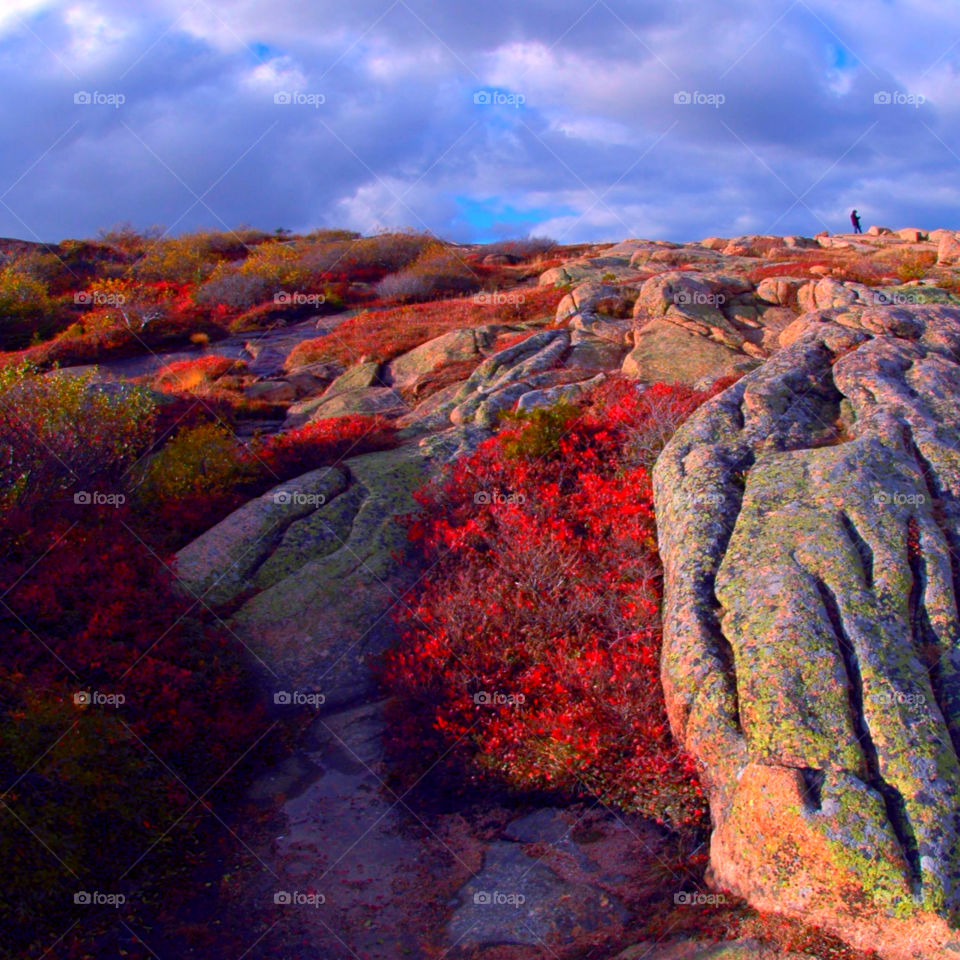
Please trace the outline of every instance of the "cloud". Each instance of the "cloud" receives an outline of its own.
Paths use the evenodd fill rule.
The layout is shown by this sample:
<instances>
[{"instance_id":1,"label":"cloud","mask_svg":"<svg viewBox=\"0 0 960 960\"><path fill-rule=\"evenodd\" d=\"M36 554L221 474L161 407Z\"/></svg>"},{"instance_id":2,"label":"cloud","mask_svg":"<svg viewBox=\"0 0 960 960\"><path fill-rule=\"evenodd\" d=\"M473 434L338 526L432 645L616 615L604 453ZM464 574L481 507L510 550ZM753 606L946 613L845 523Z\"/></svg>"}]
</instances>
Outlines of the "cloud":
<instances>
[{"instance_id":1,"label":"cloud","mask_svg":"<svg viewBox=\"0 0 960 960\"><path fill-rule=\"evenodd\" d=\"M344 225L361 231L406 224L463 240L500 234L553 232L564 240L618 239L629 233L675 239L764 230L807 233L844 227L850 206L891 225L958 225L960 201L954 185L960 160L960 12L929 0L905 0L895 6L857 0L838 6L815 0L774 8L758 0L666 4L620 0L516 0L500 9L462 0L357 0L350 4L253 0L230 8L178 0L43 2L6 2L0 17L0 119L6 149L0 155L0 234L52 240L86 234L120 219L184 229L250 223L270 228Z\"/></svg>"}]
</instances>

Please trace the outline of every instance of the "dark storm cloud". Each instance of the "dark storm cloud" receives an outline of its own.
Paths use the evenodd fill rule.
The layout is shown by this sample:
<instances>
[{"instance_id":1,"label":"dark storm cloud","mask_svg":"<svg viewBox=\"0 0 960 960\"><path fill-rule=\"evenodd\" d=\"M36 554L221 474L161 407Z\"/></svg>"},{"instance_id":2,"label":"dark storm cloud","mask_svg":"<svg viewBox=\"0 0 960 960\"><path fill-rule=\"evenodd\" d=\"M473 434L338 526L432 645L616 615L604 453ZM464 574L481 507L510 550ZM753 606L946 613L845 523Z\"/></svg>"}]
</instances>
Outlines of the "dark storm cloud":
<instances>
[{"instance_id":1,"label":"dark storm cloud","mask_svg":"<svg viewBox=\"0 0 960 960\"><path fill-rule=\"evenodd\" d=\"M808 233L844 227L848 207L859 206L867 220L899 225L956 225L960 215L960 119L956 110L960 15L928 2L850 4L738 2L631 3L515 0L499 9L463 0L331 3L286 2L202 3L13 0L0 9L0 94L0 234L50 239L86 234L120 219L174 229L251 223L268 228L343 225L365 230L406 224L462 239L502 233L549 232L561 239L615 239L629 234L683 238L768 230ZM79 92L98 102L74 103Z\"/></svg>"}]
</instances>

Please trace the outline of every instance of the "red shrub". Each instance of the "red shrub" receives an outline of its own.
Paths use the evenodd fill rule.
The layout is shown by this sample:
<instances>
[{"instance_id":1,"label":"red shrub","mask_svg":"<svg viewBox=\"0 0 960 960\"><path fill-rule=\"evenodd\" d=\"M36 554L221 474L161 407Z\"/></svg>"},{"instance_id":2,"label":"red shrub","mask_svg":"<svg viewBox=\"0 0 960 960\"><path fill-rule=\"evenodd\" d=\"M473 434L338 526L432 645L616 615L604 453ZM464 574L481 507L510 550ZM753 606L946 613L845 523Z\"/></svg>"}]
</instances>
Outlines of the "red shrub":
<instances>
[{"instance_id":1,"label":"red shrub","mask_svg":"<svg viewBox=\"0 0 960 960\"><path fill-rule=\"evenodd\" d=\"M198 619L196 605L176 592L168 566L142 542L136 517L122 506L57 508L28 514L6 514L0 564L0 634L4 639L0 660L0 766L6 800L0 811L0 852L18 897L0 899L0 919L15 955L28 956L30 942L51 942L69 928L74 894L83 889L125 891L135 901L185 870L185 860L195 855L210 804L236 788L237 763L254 744L263 722L229 635L211 629Z\"/></svg>"},{"instance_id":2,"label":"red shrub","mask_svg":"<svg viewBox=\"0 0 960 960\"><path fill-rule=\"evenodd\" d=\"M451 330L496 323L510 324L552 320L564 292L551 288L525 288L498 294L486 294L361 313L343 322L329 335L301 342L289 354L286 363L288 369L322 360L337 360L347 365L355 363L363 356L385 362Z\"/></svg>"},{"instance_id":3,"label":"red shrub","mask_svg":"<svg viewBox=\"0 0 960 960\"><path fill-rule=\"evenodd\" d=\"M251 447L247 455L249 461L257 470L260 484L278 483L322 466L332 465L346 458L390 447L396 443L396 429L390 421L377 416L353 415L322 419L293 430L271 436Z\"/></svg>"},{"instance_id":4,"label":"red shrub","mask_svg":"<svg viewBox=\"0 0 960 960\"><path fill-rule=\"evenodd\" d=\"M164 366L153 375L153 382L156 389L171 392L190 392L205 388L209 388L214 381L239 366L238 361L224 356L211 354L173 362Z\"/></svg>"},{"instance_id":5,"label":"red shrub","mask_svg":"<svg viewBox=\"0 0 960 960\"><path fill-rule=\"evenodd\" d=\"M675 424L710 396L682 387L653 386L641 392L629 381L615 380L593 395L585 409L562 407L521 416L417 496L424 511L411 520L410 536L421 544L431 565L399 646L385 658L384 681L400 698L397 741L422 753L425 741L432 741L431 761L444 756L466 762L475 774L492 771L514 787L583 791L679 827L701 822L706 812L693 762L672 743L659 683L660 575L648 466L664 441L662 422Z\"/></svg>"}]
</instances>

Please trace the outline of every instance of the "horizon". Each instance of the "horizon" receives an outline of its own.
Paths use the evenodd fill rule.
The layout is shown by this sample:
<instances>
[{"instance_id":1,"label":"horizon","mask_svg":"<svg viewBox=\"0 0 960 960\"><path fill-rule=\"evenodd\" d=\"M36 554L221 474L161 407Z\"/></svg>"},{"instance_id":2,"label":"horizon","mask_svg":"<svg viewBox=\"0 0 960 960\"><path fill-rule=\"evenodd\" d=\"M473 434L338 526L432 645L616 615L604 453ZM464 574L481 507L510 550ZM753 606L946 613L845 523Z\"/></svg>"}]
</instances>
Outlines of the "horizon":
<instances>
[{"instance_id":1,"label":"horizon","mask_svg":"<svg viewBox=\"0 0 960 960\"><path fill-rule=\"evenodd\" d=\"M753 1L722 6L692 1L681 8L608 2L563 3L548 12L529 0L495 11L428 2L357 3L347 11L325 3L209 5L153 0L130 12L114 0L11 0L0 13L7 149L0 161L0 235L53 244L128 221L139 230L159 224L172 235L246 222L271 232L282 224L297 234L335 226L368 234L404 226L468 244L545 234L566 245L646 237L682 242L689 237L846 232L853 207L867 225L948 227L960 220L960 197L954 184L960 152L957 94L960 69L960 10L930 10L922 0L869 8L862 0L837 11L824 2L800 0L772 11Z\"/></svg>"}]
</instances>

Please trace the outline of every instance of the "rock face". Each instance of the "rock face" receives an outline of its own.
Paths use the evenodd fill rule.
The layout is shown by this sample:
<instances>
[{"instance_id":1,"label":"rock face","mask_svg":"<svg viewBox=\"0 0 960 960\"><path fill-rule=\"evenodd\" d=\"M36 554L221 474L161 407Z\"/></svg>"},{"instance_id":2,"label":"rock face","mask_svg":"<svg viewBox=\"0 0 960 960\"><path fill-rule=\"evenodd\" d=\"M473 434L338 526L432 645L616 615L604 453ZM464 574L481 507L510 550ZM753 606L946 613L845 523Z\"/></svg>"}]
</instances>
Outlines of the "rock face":
<instances>
[{"instance_id":1,"label":"rock face","mask_svg":"<svg viewBox=\"0 0 960 960\"><path fill-rule=\"evenodd\" d=\"M940 306L852 307L809 313L792 343L694 415L669 444L654 469L656 505L665 575L664 683L673 733L703 765L712 813L711 869L713 881L763 909L793 915L891 960L960 958L960 762L960 618L956 602L960 585L960 309Z\"/></svg>"},{"instance_id":2,"label":"rock face","mask_svg":"<svg viewBox=\"0 0 960 960\"><path fill-rule=\"evenodd\" d=\"M335 468L318 470L284 484L243 506L177 554L177 572L186 589L210 603L229 602L248 590L254 594L233 613L229 627L250 653L253 664L261 669L268 689L322 693L328 707L350 703L371 693L373 684L366 661L395 637L389 611L404 596L417 571L395 559L409 548L405 531L394 517L416 509L411 493L426 477L426 465L415 446L350 458Z\"/></svg>"}]
</instances>

